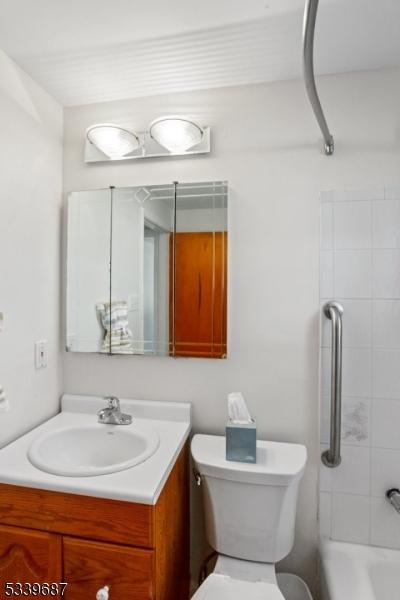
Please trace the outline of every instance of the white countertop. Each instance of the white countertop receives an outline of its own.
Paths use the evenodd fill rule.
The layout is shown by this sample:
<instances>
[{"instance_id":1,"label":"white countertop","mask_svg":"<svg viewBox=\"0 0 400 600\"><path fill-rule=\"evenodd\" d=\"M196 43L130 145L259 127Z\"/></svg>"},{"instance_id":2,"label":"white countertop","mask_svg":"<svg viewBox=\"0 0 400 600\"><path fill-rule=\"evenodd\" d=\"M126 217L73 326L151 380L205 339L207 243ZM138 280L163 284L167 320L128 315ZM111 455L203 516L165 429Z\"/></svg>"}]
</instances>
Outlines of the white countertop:
<instances>
[{"instance_id":1,"label":"white countertop","mask_svg":"<svg viewBox=\"0 0 400 600\"><path fill-rule=\"evenodd\" d=\"M135 424L141 423L156 430L160 439L160 445L154 454L144 462L129 469L110 474L86 477L67 477L49 474L38 469L32 465L27 456L30 445L39 435L63 427L90 425L97 422L97 411L107 405L102 397L64 395L62 399L62 412L0 450L0 483L43 489L81 495L113 499L153 505L157 502L159 496L180 452L189 436L191 424L191 407L189 403L128 400L121 399L121 410L133 415Z\"/></svg>"}]
</instances>

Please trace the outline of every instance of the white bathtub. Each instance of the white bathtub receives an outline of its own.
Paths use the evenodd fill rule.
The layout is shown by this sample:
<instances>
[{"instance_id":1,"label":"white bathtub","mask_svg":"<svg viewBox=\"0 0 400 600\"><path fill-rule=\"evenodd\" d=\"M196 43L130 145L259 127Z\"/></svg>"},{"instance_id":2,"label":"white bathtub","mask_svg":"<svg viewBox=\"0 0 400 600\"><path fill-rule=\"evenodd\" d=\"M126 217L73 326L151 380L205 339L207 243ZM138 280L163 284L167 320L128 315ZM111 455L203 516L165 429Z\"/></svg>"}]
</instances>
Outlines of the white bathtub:
<instances>
[{"instance_id":1,"label":"white bathtub","mask_svg":"<svg viewBox=\"0 0 400 600\"><path fill-rule=\"evenodd\" d=\"M397 600L400 596L400 551L377 547L360 545L324 540L321 545L321 600Z\"/></svg>"}]
</instances>

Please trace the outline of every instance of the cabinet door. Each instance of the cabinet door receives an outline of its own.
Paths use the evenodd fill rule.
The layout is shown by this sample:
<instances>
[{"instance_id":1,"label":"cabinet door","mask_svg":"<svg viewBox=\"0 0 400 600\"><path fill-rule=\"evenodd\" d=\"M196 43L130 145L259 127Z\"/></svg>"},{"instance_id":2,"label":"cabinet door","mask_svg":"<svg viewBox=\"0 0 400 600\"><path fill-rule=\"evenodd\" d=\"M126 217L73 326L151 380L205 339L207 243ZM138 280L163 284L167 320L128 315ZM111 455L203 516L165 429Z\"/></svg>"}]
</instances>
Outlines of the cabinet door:
<instances>
[{"instance_id":1,"label":"cabinet door","mask_svg":"<svg viewBox=\"0 0 400 600\"><path fill-rule=\"evenodd\" d=\"M154 553L151 551L64 537L63 544L64 581L68 583L65 595L65 600L95 600L97 591L105 586L109 588L109 600L153 600L153 571Z\"/></svg>"},{"instance_id":2,"label":"cabinet door","mask_svg":"<svg viewBox=\"0 0 400 600\"><path fill-rule=\"evenodd\" d=\"M20 528L0 525L0 582L45 583L61 582L61 537L57 535Z\"/></svg>"}]
</instances>

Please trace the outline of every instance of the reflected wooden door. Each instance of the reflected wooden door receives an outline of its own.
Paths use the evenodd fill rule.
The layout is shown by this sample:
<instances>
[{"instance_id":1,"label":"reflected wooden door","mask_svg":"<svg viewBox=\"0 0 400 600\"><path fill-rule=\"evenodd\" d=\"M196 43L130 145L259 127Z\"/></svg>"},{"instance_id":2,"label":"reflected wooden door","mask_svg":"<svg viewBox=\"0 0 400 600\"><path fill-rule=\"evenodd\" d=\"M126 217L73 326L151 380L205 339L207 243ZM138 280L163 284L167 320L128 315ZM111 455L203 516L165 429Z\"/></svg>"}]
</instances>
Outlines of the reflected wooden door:
<instances>
[{"instance_id":1,"label":"reflected wooden door","mask_svg":"<svg viewBox=\"0 0 400 600\"><path fill-rule=\"evenodd\" d=\"M171 353L177 356L186 356L220 358L226 357L227 347L227 293L226 289L227 279L227 232L184 232L171 237L171 243L174 248L170 253L171 259L170 267L171 283L170 289L175 291L171 294L170 329Z\"/></svg>"}]
</instances>

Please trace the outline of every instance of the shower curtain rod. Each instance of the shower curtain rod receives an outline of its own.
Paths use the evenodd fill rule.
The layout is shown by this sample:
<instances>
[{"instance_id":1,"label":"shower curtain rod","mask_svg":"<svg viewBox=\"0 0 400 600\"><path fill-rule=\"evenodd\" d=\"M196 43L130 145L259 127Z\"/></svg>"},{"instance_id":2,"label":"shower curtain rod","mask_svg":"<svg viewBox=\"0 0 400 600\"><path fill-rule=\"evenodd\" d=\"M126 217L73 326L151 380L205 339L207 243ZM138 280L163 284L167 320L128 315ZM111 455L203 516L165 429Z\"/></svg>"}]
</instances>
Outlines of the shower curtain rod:
<instances>
[{"instance_id":1,"label":"shower curtain rod","mask_svg":"<svg viewBox=\"0 0 400 600\"><path fill-rule=\"evenodd\" d=\"M306 88L309 99L323 136L324 140L324 151L327 156L334 154L334 139L328 127L321 105L316 86L314 68L314 42L316 18L318 9L319 0L306 0L303 27L303 69Z\"/></svg>"}]
</instances>

